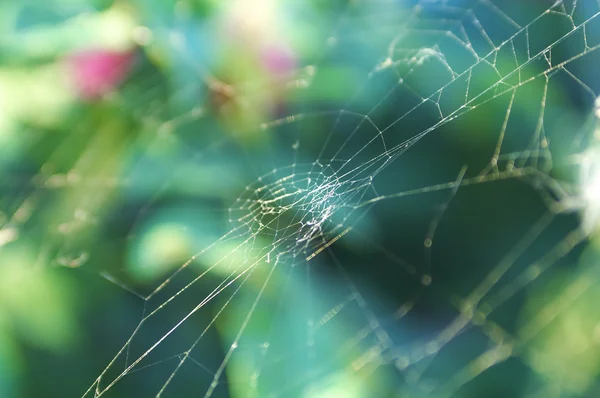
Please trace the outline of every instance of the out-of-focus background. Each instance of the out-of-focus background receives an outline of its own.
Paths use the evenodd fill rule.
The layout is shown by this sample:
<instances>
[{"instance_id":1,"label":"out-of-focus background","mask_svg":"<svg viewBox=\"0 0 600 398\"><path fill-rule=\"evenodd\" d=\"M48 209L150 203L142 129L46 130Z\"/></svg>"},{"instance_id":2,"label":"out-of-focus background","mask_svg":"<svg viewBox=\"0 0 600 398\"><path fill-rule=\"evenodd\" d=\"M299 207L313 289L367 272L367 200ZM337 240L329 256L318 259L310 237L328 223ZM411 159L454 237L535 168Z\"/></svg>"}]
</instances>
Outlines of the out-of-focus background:
<instances>
[{"instance_id":1,"label":"out-of-focus background","mask_svg":"<svg viewBox=\"0 0 600 398\"><path fill-rule=\"evenodd\" d=\"M272 397L596 397L600 392L600 303L598 226L600 215L599 89L600 4L596 1L396 0L361 1L209 0L3 0L0 15L0 397Z\"/></svg>"}]
</instances>

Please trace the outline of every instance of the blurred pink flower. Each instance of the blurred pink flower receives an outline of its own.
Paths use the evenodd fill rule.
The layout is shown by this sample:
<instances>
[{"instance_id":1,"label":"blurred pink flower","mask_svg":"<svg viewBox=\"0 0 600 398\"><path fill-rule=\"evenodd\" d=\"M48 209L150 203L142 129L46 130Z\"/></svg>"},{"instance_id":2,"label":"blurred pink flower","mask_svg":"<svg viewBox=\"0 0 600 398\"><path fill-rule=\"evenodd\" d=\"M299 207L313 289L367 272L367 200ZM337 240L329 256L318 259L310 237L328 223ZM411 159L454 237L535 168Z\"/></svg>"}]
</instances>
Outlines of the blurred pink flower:
<instances>
[{"instance_id":1,"label":"blurred pink flower","mask_svg":"<svg viewBox=\"0 0 600 398\"><path fill-rule=\"evenodd\" d=\"M67 63L71 78L81 99L86 100L91 100L96 99L113 90L122 82L133 65L134 55L132 51L121 52L98 49L99 50L87 50L71 54L67 59Z\"/></svg>"},{"instance_id":2,"label":"blurred pink flower","mask_svg":"<svg viewBox=\"0 0 600 398\"><path fill-rule=\"evenodd\" d=\"M270 46L264 49L262 53L262 61L266 70L277 76L285 75L293 71L296 66L296 58L292 51L286 47L280 45L278 46Z\"/></svg>"}]
</instances>

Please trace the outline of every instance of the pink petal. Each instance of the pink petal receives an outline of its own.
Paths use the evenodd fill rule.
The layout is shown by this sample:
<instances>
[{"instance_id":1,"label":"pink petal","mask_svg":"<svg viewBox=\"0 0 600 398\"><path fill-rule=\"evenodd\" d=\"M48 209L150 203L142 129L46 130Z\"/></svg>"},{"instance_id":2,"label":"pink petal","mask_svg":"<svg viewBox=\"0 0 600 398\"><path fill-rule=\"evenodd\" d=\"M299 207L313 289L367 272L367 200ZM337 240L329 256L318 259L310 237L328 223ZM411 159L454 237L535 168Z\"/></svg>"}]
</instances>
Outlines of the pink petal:
<instances>
[{"instance_id":1,"label":"pink petal","mask_svg":"<svg viewBox=\"0 0 600 398\"><path fill-rule=\"evenodd\" d=\"M296 60L293 53L288 49L282 46L270 46L263 51L262 58L264 66L271 73L278 75L286 74L293 70L296 66Z\"/></svg>"},{"instance_id":2,"label":"pink petal","mask_svg":"<svg viewBox=\"0 0 600 398\"><path fill-rule=\"evenodd\" d=\"M96 99L113 90L123 81L128 71L130 70L134 60L134 55L132 51L120 52L104 50L88 50L69 55L67 60L72 76L80 97L85 100L89 100Z\"/></svg>"}]
</instances>

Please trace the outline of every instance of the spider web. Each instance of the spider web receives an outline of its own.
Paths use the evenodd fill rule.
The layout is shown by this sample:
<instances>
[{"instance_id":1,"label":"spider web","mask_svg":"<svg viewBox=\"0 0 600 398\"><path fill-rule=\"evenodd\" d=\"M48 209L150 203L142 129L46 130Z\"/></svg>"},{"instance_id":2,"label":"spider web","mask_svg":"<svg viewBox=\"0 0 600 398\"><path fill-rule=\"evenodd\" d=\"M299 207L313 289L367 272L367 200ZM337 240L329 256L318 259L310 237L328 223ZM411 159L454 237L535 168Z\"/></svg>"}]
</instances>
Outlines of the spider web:
<instances>
[{"instance_id":1,"label":"spider web","mask_svg":"<svg viewBox=\"0 0 600 398\"><path fill-rule=\"evenodd\" d=\"M136 71L145 78L127 85L109 100L144 126L144 132L130 139L140 150L124 176L100 166L96 148L112 144L107 131L90 133L77 163L60 172L50 167L62 147L56 148L35 178L35 189L21 191L3 232L24 230L34 215L51 211L47 196L67 195L76 210L72 219L56 222L59 237L45 237L56 264L100 274L122 293L112 307L138 305L141 318L123 322L119 343L83 396L467 396L496 391L501 396L595 395L597 370L584 356L593 343L578 351L557 330L556 324L579 315L574 309L596 297L597 269L589 257L588 239L597 220L593 187L596 176L593 153L597 77L600 1L533 2L527 8L514 1L422 1L401 3L389 1L344 5L315 59L274 84L292 93L289 107L278 117L257 121L253 130L224 134L211 114L216 108L229 122L273 89L273 82L254 81L225 86L205 70L196 78L208 84L213 107L185 102L190 88L165 93L149 71ZM96 244L104 235L136 248L150 219L157 217L192 226L181 208L190 208L205 232L193 236L193 254L179 261L174 269L159 269L158 282L141 282L130 275L151 264L162 264L159 258L172 243L155 240L155 252L143 245L140 269L94 263L97 253L114 248ZM345 78L345 97L327 102L313 100L330 81ZM131 217L131 230L111 235L109 217ZM179 35L170 35L169 45L186 58L191 50ZM125 202L117 216L103 213L107 201ZM184 204L169 200L178 194L192 198ZM147 104L127 100L142 92ZM585 325L599 323L588 312ZM128 194L115 199L117 189ZM74 126L75 133L91 126ZM361 53L361 62L349 56Z\"/></svg>"}]
</instances>

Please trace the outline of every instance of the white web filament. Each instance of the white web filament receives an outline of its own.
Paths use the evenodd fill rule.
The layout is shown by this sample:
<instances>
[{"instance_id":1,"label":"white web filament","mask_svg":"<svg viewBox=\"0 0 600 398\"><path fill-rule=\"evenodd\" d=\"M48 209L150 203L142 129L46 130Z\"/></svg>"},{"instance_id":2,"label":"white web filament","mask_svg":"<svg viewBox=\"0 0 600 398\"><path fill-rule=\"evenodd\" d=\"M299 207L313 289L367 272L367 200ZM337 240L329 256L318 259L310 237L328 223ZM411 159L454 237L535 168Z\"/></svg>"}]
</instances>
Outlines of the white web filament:
<instances>
[{"instance_id":1,"label":"white web filament","mask_svg":"<svg viewBox=\"0 0 600 398\"><path fill-rule=\"evenodd\" d=\"M272 246L277 255L284 255L311 257L329 239L339 239L339 235L358 200L362 199L370 186L370 180L340 180L332 166L314 163L310 165L295 165L278 169L260 177L255 183L247 187L244 193L229 210L230 220L237 228L246 229L249 234L269 235ZM309 171L302 171L305 167Z\"/></svg>"}]
</instances>

